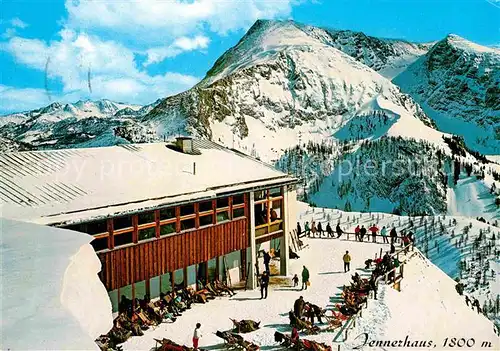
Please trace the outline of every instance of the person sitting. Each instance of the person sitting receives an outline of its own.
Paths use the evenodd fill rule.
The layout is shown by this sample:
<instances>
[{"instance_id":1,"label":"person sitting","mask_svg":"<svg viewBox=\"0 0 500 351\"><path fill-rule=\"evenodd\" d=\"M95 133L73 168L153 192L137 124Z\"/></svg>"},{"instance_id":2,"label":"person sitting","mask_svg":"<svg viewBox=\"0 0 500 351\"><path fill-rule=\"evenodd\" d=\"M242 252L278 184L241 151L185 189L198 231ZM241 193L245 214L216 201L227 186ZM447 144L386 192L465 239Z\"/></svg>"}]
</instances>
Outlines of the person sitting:
<instances>
[{"instance_id":1,"label":"person sitting","mask_svg":"<svg viewBox=\"0 0 500 351\"><path fill-rule=\"evenodd\" d=\"M373 261L372 259L368 259L364 261L365 265L365 269L369 269L370 268Z\"/></svg>"},{"instance_id":2,"label":"person sitting","mask_svg":"<svg viewBox=\"0 0 500 351\"><path fill-rule=\"evenodd\" d=\"M278 216L276 211L274 211L276 210L272 208L270 213L271 221L274 221L278 219Z\"/></svg>"}]
</instances>

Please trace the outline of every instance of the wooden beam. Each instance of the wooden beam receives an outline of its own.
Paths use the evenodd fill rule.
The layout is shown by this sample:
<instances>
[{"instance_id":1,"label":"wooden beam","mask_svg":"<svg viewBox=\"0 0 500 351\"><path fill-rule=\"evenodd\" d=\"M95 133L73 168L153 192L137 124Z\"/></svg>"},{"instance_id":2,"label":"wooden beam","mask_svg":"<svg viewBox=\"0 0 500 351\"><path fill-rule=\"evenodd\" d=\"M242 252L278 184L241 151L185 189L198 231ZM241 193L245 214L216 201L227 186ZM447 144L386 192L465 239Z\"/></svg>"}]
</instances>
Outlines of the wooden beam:
<instances>
[{"instance_id":1,"label":"wooden beam","mask_svg":"<svg viewBox=\"0 0 500 351\"><path fill-rule=\"evenodd\" d=\"M156 231L155 232L156 238L160 238L160 210L155 210L155 227Z\"/></svg>"},{"instance_id":2,"label":"wooden beam","mask_svg":"<svg viewBox=\"0 0 500 351\"><path fill-rule=\"evenodd\" d=\"M132 237L133 243L137 243L138 241L138 215L134 215L132 216L133 232Z\"/></svg>"},{"instance_id":3,"label":"wooden beam","mask_svg":"<svg viewBox=\"0 0 500 351\"><path fill-rule=\"evenodd\" d=\"M109 234L108 237L108 249L110 249L110 250L114 248L114 240L113 231L114 233L113 226L113 219L111 218L109 219L107 219L107 229Z\"/></svg>"},{"instance_id":4,"label":"wooden beam","mask_svg":"<svg viewBox=\"0 0 500 351\"><path fill-rule=\"evenodd\" d=\"M181 230L180 219L180 206L176 206L178 207L175 207L176 221L176 231L178 234Z\"/></svg>"},{"instance_id":5,"label":"wooden beam","mask_svg":"<svg viewBox=\"0 0 500 351\"><path fill-rule=\"evenodd\" d=\"M187 267L184 267L183 270L183 283L184 287L187 287L188 286L187 281L188 276L187 271Z\"/></svg>"}]
</instances>

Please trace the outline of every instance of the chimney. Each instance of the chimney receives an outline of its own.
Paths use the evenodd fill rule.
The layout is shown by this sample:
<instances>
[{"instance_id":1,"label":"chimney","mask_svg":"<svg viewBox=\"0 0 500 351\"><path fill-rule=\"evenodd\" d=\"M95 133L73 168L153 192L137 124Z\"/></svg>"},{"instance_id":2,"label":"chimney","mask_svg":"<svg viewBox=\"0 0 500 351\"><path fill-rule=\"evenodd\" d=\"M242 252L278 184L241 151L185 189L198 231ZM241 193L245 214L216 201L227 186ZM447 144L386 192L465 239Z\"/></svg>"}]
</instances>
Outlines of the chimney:
<instances>
[{"instance_id":1,"label":"chimney","mask_svg":"<svg viewBox=\"0 0 500 351\"><path fill-rule=\"evenodd\" d=\"M177 137L176 141L176 145L177 147L181 152L189 154L193 154L194 150L193 149L193 145L192 138L188 137Z\"/></svg>"}]
</instances>

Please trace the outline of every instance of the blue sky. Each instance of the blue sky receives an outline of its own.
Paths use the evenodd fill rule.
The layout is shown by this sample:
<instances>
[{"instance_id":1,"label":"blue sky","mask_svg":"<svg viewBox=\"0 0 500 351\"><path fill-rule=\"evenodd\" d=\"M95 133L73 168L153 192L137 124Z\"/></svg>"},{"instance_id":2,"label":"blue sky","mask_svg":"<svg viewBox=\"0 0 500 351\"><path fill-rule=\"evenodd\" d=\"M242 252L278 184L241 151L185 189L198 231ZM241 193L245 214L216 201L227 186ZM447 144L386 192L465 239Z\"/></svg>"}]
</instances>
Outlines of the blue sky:
<instances>
[{"instance_id":1,"label":"blue sky","mask_svg":"<svg viewBox=\"0 0 500 351\"><path fill-rule=\"evenodd\" d=\"M112 100L140 104L150 103L158 98L184 91L200 80L218 57L237 42L257 18L292 19L302 23L326 27L362 31L369 35L404 39L420 42L439 40L451 32L483 45L500 44L500 0L259 0L141 0L129 1L107 0L0 0L0 113L26 110L47 105L53 101L72 102L82 99L108 98ZM87 80L89 71L92 78L90 89Z\"/></svg>"}]
</instances>

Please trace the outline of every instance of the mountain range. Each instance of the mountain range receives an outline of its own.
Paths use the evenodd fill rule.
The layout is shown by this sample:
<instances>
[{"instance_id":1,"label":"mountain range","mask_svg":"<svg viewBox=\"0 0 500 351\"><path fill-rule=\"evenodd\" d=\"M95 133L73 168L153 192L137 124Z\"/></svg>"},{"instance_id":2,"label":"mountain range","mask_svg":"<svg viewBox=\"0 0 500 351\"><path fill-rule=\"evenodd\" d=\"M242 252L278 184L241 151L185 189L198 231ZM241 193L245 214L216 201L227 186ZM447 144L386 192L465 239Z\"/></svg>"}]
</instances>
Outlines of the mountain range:
<instances>
[{"instance_id":1,"label":"mountain range","mask_svg":"<svg viewBox=\"0 0 500 351\"><path fill-rule=\"evenodd\" d=\"M497 164L485 161L480 153L498 154L499 83L499 50L478 45L452 34L437 42L420 44L399 40L375 38L359 32L325 29L287 21L258 20L235 46L222 55L199 83L189 90L142 107L103 100L61 104L55 103L41 109L0 117L0 144L4 150L102 146L129 142L138 143L164 140L178 134L187 134L214 140L262 159L303 178L301 196L320 205L364 211L371 210L417 214L445 213L462 214L457 202L470 193L488 190L496 180ZM473 201L473 209L468 214L483 213L486 208L490 219L497 217L493 193L483 197L484 202ZM376 161L374 175L365 175L359 165L344 175L345 164L357 161ZM432 161L417 164L419 171L411 171L415 159ZM401 172L385 163L401 161ZM461 182L463 177L472 177L470 183ZM456 193L462 183L465 188ZM464 136L457 139L452 134Z\"/></svg>"}]
</instances>

